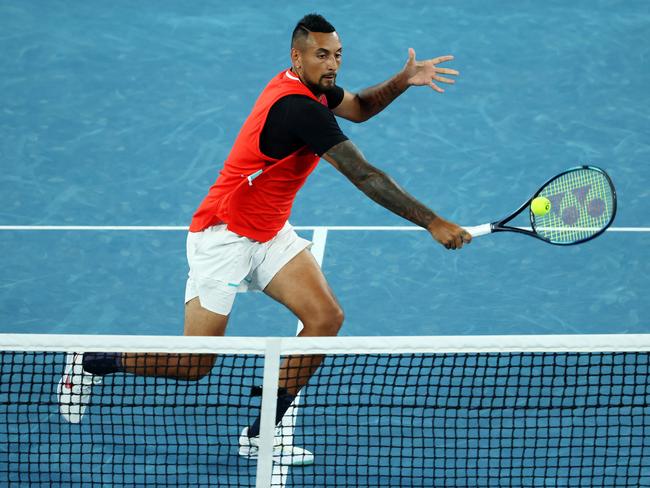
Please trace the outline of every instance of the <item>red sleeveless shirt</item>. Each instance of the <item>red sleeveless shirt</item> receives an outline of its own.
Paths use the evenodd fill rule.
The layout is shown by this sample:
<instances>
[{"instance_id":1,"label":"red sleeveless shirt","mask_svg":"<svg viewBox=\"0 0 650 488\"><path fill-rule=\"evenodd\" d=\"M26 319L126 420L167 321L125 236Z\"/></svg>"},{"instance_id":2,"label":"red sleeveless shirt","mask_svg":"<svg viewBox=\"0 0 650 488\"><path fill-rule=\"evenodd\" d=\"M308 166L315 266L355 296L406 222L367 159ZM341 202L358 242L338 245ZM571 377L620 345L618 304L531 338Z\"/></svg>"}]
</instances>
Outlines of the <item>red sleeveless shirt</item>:
<instances>
[{"instance_id":1,"label":"red sleeveless shirt","mask_svg":"<svg viewBox=\"0 0 650 488\"><path fill-rule=\"evenodd\" d=\"M297 193L319 162L320 157L304 146L283 159L275 159L263 154L260 149L260 136L270 109L280 98L290 95L305 95L327 106L326 97L317 98L291 71L286 70L274 77L261 93L237 137L218 178L195 213L190 226L190 232L198 232L216 224L225 223L230 231L260 242L269 241L280 231L288 219Z\"/></svg>"}]
</instances>

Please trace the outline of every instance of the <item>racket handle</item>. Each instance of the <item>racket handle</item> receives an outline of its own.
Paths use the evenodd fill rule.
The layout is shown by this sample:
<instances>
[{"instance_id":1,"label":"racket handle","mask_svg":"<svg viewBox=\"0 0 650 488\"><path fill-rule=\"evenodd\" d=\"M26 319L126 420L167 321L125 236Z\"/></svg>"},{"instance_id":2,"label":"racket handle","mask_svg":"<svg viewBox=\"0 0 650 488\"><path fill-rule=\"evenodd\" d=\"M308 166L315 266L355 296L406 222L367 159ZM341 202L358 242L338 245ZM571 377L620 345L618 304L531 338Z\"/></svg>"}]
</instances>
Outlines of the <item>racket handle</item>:
<instances>
[{"instance_id":1,"label":"racket handle","mask_svg":"<svg viewBox=\"0 0 650 488\"><path fill-rule=\"evenodd\" d=\"M489 234L492 232L492 227L490 223L476 226L464 227L464 229L473 237L477 237Z\"/></svg>"}]
</instances>

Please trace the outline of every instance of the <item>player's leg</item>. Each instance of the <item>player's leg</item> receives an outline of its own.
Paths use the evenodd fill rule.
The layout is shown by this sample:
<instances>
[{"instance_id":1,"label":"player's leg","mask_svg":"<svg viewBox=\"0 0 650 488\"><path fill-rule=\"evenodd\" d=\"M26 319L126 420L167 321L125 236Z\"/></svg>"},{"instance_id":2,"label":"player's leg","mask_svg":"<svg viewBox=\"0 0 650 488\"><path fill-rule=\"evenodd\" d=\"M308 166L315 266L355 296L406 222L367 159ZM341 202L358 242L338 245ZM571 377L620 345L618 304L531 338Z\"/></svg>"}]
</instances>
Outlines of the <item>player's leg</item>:
<instances>
[{"instance_id":1,"label":"player's leg","mask_svg":"<svg viewBox=\"0 0 650 488\"><path fill-rule=\"evenodd\" d=\"M71 423L79 423L83 417L91 395L93 386L101 384L103 377L108 374L123 373L145 376L167 377L181 380L196 381L210 373L216 356L208 354L178 354L101 353L94 353L72 353L67 356L65 369L57 388L61 415ZM210 336L224 335L229 315L217 314L202 307L197 296L185 305L185 335Z\"/></svg>"},{"instance_id":2,"label":"player's leg","mask_svg":"<svg viewBox=\"0 0 650 488\"><path fill-rule=\"evenodd\" d=\"M188 264L190 269L185 291L185 317L184 334L199 336L224 336L228 319L236 294L236 287L229 286L236 276L244 277L248 272L246 265L245 254L241 247L247 243L244 239L228 231L224 225L219 225L198 233L188 233L186 249ZM84 371L97 375L103 375L120 372L143 376L167 377L182 380L198 380L209 373L214 363L214 355L112 353L108 354L85 354L83 360Z\"/></svg>"},{"instance_id":3,"label":"player's leg","mask_svg":"<svg viewBox=\"0 0 650 488\"><path fill-rule=\"evenodd\" d=\"M240 251L241 245L247 243L242 238L226 231L225 226L218 226L201 233L189 233L187 241L187 254L190 271L186 289L185 310L185 335L219 336L224 334L230 312L237 290L229 285L239 273L243 279L247 272L245 253ZM117 373L128 373L137 375L166 377L184 380L197 380L209 373L214 363L214 356L207 354L140 354L115 352L111 353L72 353L67 356L65 369L57 388L61 414L69 421L75 423L80 422L89 403L92 386L101 383L103 375ZM222 279L220 274L227 273L227 277Z\"/></svg>"},{"instance_id":4,"label":"player's leg","mask_svg":"<svg viewBox=\"0 0 650 488\"><path fill-rule=\"evenodd\" d=\"M304 325L301 335L306 336L335 335L341 326L343 319L343 314L316 261L308 250L310 242L297 236L289 224L268 245L258 267L252 277L252 285L286 306L303 321ZM276 426L293 403L299 390L321 363L323 356L305 356L298 358L286 358L282 366L276 410ZM293 445L291 436L285 436L281 429L277 429L274 448L274 461L281 464L298 465L310 464L314 462L314 455L307 450ZM250 426L243 429L239 441L240 449L238 454L250 458L256 458L258 452L260 417L258 416Z\"/></svg>"},{"instance_id":5,"label":"player's leg","mask_svg":"<svg viewBox=\"0 0 650 488\"><path fill-rule=\"evenodd\" d=\"M266 294L287 307L299 318L304 326L299 336L333 336L337 334L343 324L344 316L342 309L315 259L309 250L305 249L282 268L275 276L264 290ZM306 383L322 362L323 355L288 357L282 363L280 374L280 387L285 389L294 396Z\"/></svg>"},{"instance_id":6,"label":"player's leg","mask_svg":"<svg viewBox=\"0 0 650 488\"><path fill-rule=\"evenodd\" d=\"M141 376L169 377L181 380L199 380L210 372L214 364L215 356L210 354L146 354L124 353L121 358L123 372ZM210 311L202 306L198 296L188 301L185 306L185 315L184 336L224 336L229 316Z\"/></svg>"},{"instance_id":7,"label":"player's leg","mask_svg":"<svg viewBox=\"0 0 650 488\"><path fill-rule=\"evenodd\" d=\"M304 336L335 336L343 323L343 312L314 257L308 249L303 249L277 271L264 289L265 293L291 310L303 322L303 328L299 335ZM291 405L299 391L308 381L311 376L319 367L323 359L323 355L305 355L285 358L281 364L278 399L276 410L276 424L278 424ZM260 420L258 416L248 429L249 436L256 436L259 432Z\"/></svg>"},{"instance_id":8,"label":"player's leg","mask_svg":"<svg viewBox=\"0 0 650 488\"><path fill-rule=\"evenodd\" d=\"M336 335L343 322L343 313L318 264L308 249L303 249L279 270L264 289L266 294L288 307L303 323L304 327L300 336L325 336ZM307 382L309 378L322 362L323 356L318 355L285 358L281 366L279 387L275 421L277 425L290 407L299 391ZM292 465L305 465L314 463L314 455L308 450L293 445L291 437L284 437L281 429L277 429L274 448L274 461L281 464ZM260 420L259 415L251 425L243 430L239 440L239 454L245 457L256 458L258 451Z\"/></svg>"},{"instance_id":9,"label":"player's leg","mask_svg":"<svg viewBox=\"0 0 650 488\"><path fill-rule=\"evenodd\" d=\"M143 376L166 377L181 380L195 381L201 379L210 372L214 364L215 356L210 354L135 353L86 353L81 360L85 372L99 376L115 373L125 373ZM189 298L185 305L185 316L184 335L199 336L224 336L229 316L225 314L220 314L203 307L199 296ZM229 310L233 303L228 297L228 305L224 308L221 304L219 310Z\"/></svg>"}]
</instances>

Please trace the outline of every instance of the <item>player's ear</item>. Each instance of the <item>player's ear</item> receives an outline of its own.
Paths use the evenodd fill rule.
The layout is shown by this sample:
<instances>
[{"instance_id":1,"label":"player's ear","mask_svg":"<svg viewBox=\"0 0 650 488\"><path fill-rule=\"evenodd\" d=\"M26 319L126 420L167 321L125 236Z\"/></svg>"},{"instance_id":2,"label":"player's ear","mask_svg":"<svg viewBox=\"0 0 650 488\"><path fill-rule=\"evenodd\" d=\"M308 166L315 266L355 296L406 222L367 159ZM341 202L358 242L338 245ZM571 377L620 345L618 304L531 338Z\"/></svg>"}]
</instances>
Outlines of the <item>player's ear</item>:
<instances>
[{"instance_id":1,"label":"player's ear","mask_svg":"<svg viewBox=\"0 0 650 488\"><path fill-rule=\"evenodd\" d=\"M301 67L301 51L294 47L291 47L290 55L292 64L296 69L300 69Z\"/></svg>"}]
</instances>

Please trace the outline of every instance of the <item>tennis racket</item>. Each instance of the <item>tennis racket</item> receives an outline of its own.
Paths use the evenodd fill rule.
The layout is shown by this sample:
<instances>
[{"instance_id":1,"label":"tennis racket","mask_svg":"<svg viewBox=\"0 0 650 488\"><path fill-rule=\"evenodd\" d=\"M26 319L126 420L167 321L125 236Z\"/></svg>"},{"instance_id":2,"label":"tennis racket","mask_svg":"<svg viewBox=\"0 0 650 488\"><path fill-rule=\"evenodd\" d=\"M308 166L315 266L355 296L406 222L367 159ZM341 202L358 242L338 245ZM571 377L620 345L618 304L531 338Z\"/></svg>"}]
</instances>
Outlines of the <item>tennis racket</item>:
<instances>
[{"instance_id":1,"label":"tennis racket","mask_svg":"<svg viewBox=\"0 0 650 488\"><path fill-rule=\"evenodd\" d=\"M597 167L587 165L569 169L555 176L542 185L540 189L515 211L505 218L491 223L465 228L474 238L496 232L515 232L531 236L555 245L573 245L586 242L602 234L612 223L615 217L617 208L616 192L612 180L605 171ZM551 203L551 209L544 215L535 215L530 208L531 202L538 197L546 197ZM524 211L528 211L530 222L530 228L506 225Z\"/></svg>"}]
</instances>

